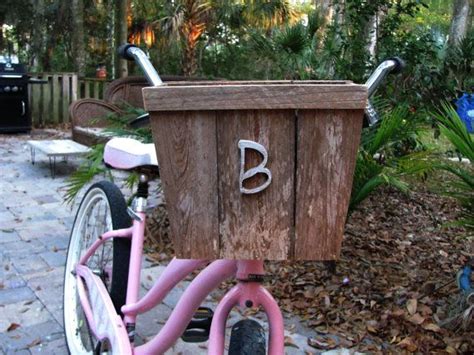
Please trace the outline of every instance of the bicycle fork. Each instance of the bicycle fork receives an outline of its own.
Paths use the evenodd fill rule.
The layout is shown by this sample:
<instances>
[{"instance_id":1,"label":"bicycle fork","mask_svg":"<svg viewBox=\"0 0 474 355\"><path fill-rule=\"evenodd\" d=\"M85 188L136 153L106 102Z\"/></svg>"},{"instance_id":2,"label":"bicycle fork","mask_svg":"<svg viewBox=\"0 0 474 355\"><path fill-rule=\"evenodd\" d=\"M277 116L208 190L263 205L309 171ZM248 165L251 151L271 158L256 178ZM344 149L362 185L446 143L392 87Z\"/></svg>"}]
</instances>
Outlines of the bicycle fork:
<instances>
[{"instance_id":1,"label":"bicycle fork","mask_svg":"<svg viewBox=\"0 0 474 355\"><path fill-rule=\"evenodd\" d=\"M279 355L284 354L284 326L282 314L277 303L270 293L261 285L264 275L263 261L253 260L247 260L243 261L237 261L237 274L238 284L229 291L220 302L214 314L210 333L209 350L209 354L214 355L219 355L224 354L224 346L226 322L230 312L235 306L248 307L262 307L267 316L269 325L269 343L268 353L271 355Z\"/></svg>"}]
</instances>

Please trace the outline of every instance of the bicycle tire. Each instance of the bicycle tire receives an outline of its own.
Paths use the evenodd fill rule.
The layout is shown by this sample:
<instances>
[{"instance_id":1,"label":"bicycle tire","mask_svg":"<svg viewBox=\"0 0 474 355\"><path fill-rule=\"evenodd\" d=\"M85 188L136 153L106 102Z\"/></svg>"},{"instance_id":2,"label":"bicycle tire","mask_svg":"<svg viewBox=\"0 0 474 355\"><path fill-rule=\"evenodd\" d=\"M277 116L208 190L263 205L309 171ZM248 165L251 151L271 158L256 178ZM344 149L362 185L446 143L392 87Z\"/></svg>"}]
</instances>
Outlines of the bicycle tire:
<instances>
[{"instance_id":1,"label":"bicycle tire","mask_svg":"<svg viewBox=\"0 0 474 355\"><path fill-rule=\"evenodd\" d=\"M66 262L64 281L64 327L68 348L71 353L92 353L96 351L93 338L88 328L77 294L75 277L72 273L74 266L78 261L81 255L96 238L107 230L127 228L132 224L127 212L127 205L121 191L115 185L108 181L102 181L92 185L85 194L78 209L72 228ZM90 259L91 264L97 254L100 254L97 262L98 270L108 290L116 310L120 314L120 310L126 299L131 242L128 238L116 238L112 241L106 242L103 247L98 249ZM110 265L109 260L104 261L106 247L108 247L106 257L112 256ZM89 219L98 217L98 221L92 224ZM84 343L84 337L88 337L89 348ZM112 270L112 275L110 276L107 270Z\"/></svg>"},{"instance_id":2,"label":"bicycle tire","mask_svg":"<svg viewBox=\"0 0 474 355\"><path fill-rule=\"evenodd\" d=\"M236 323L232 328L228 355L266 355L266 339L265 332L262 326L256 321L248 319L244 319Z\"/></svg>"}]
</instances>

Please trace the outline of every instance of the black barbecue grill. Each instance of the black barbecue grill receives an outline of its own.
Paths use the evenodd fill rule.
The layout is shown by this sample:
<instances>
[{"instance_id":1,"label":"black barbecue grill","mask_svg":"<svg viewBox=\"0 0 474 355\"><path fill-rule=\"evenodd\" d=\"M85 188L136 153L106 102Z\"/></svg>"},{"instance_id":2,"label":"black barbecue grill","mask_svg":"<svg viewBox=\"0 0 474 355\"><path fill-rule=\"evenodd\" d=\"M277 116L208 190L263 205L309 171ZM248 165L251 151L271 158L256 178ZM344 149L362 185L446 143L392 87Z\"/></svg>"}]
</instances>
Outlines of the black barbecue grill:
<instances>
[{"instance_id":1,"label":"black barbecue grill","mask_svg":"<svg viewBox=\"0 0 474 355\"><path fill-rule=\"evenodd\" d=\"M27 74L24 64L0 63L0 132L27 132L31 130L31 114L29 104L28 84L33 83L44 83L44 81L31 79Z\"/></svg>"}]
</instances>

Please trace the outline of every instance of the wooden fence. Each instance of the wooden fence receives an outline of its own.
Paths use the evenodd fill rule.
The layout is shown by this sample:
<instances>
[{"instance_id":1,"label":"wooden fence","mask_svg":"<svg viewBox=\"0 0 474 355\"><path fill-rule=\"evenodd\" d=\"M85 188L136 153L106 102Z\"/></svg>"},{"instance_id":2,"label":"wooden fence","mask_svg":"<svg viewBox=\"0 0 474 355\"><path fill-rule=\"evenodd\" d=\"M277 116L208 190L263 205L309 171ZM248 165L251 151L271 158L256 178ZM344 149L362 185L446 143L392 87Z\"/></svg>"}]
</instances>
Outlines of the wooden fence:
<instances>
[{"instance_id":1,"label":"wooden fence","mask_svg":"<svg viewBox=\"0 0 474 355\"><path fill-rule=\"evenodd\" d=\"M105 90L108 83L106 80L91 78L78 78L77 73L30 73L32 78L46 81L42 84L29 84L30 104L33 126L37 127L66 123L70 121L68 110L70 104L77 99L86 98L90 98L103 99Z\"/></svg>"}]
</instances>

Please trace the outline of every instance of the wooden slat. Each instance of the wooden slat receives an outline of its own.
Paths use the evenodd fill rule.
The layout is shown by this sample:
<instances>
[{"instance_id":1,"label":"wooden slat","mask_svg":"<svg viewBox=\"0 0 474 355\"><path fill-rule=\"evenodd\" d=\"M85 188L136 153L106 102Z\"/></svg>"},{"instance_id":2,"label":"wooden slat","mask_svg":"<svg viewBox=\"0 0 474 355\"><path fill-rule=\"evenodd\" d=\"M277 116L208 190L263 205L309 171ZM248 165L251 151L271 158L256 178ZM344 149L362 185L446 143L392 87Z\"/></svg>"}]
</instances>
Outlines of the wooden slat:
<instances>
[{"instance_id":1,"label":"wooden slat","mask_svg":"<svg viewBox=\"0 0 474 355\"><path fill-rule=\"evenodd\" d=\"M72 91L71 96L72 94L71 101L75 101L78 100L78 78L77 74L73 74L72 77Z\"/></svg>"},{"instance_id":2,"label":"wooden slat","mask_svg":"<svg viewBox=\"0 0 474 355\"><path fill-rule=\"evenodd\" d=\"M171 86L198 86L235 85L279 85L283 84L290 85L310 85L315 84L344 85L353 84L353 81L343 80L306 80L302 81L298 80L269 80L247 81L231 80L233 81L223 80L203 81L193 80L192 82L188 81L166 81L164 85Z\"/></svg>"},{"instance_id":3,"label":"wooden slat","mask_svg":"<svg viewBox=\"0 0 474 355\"><path fill-rule=\"evenodd\" d=\"M72 75L66 74L64 74L62 78L62 116L64 121L68 121L69 119L69 115L70 93L70 79Z\"/></svg>"},{"instance_id":4,"label":"wooden slat","mask_svg":"<svg viewBox=\"0 0 474 355\"><path fill-rule=\"evenodd\" d=\"M258 259L287 259L293 227L294 209L294 166L295 144L295 118L293 110L284 110L262 111L246 110L220 112L217 122L218 136L219 205L219 221L221 244L221 258ZM239 139L255 141L265 147L269 156L267 167L272 173L273 179L268 188L261 192L252 195L242 194L239 189L240 155L238 144ZM249 151L246 155L248 168L256 166L263 160L259 153ZM258 176L253 178L255 184L246 187L251 188L260 185L267 179L264 175L259 180Z\"/></svg>"},{"instance_id":5,"label":"wooden slat","mask_svg":"<svg viewBox=\"0 0 474 355\"><path fill-rule=\"evenodd\" d=\"M99 84L101 84L97 81L94 81L94 91L93 96L95 99L99 99L100 96L99 91Z\"/></svg>"},{"instance_id":6,"label":"wooden slat","mask_svg":"<svg viewBox=\"0 0 474 355\"><path fill-rule=\"evenodd\" d=\"M53 121L53 122L57 123L59 122L63 122L62 118L60 117L59 106L60 93L59 76L58 74L53 74L51 80L51 114Z\"/></svg>"},{"instance_id":7,"label":"wooden slat","mask_svg":"<svg viewBox=\"0 0 474 355\"><path fill-rule=\"evenodd\" d=\"M37 108L39 103L39 99L38 95L39 91L38 85L28 85L30 102L30 109L33 127L34 126L35 128L38 124L38 110ZM36 75L32 75L32 77L36 78Z\"/></svg>"},{"instance_id":8,"label":"wooden slat","mask_svg":"<svg viewBox=\"0 0 474 355\"><path fill-rule=\"evenodd\" d=\"M88 80L84 80L84 98L88 98L92 97L90 95L90 82Z\"/></svg>"},{"instance_id":9,"label":"wooden slat","mask_svg":"<svg viewBox=\"0 0 474 355\"><path fill-rule=\"evenodd\" d=\"M195 113L183 112L152 113L151 126L156 144L158 160L160 165L160 175L162 179L176 255L181 258L212 259L218 258L219 241L218 236L218 207L217 186L216 135L216 112L199 112Z\"/></svg>"},{"instance_id":10,"label":"wooden slat","mask_svg":"<svg viewBox=\"0 0 474 355\"><path fill-rule=\"evenodd\" d=\"M42 85L44 90L43 93L43 119L45 124L52 124L56 122L54 122L54 118L52 115L52 107L51 84L50 80L51 76L50 75L46 75L42 78L47 81L49 82Z\"/></svg>"},{"instance_id":11,"label":"wooden slat","mask_svg":"<svg viewBox=\"0 0 474 355\"><path fill-rule=\"evenodd\" d=\"M205 85L196 86L190 82L190 86L166 86L144 88L145 110L151 111L198 110L228 110L251 109L329 109L333 108L344 109L362 109L366 107L367 90L365 86L350 84L344 85L322 84L296 84L238 85L232 84L224 85L220 84L211 86Z\"/></svg>"},{"instance_id":12,"label":"wooden slat","mask_svg":"<svg viewBox=\"0 0 474 355\"><path fill-rule=\"evenodd\" d=\"M45 123L44 110L45 103L44 102L44 98L45 84L40 84L39 86L38 84L39 90L39 102L37 116L38 114L38 122L40 127L43 127ZM41 74L37 77L40 79L45 79L43 74Z\"/></svg>"},{"instance_id":13,"label":"wooden slat","mask_svg":"<svg viewBox=\"0 0 474 355\"><path fill-rule=\"evenodd\" d=\"M358 148L362 124L363 110L299 110L298 115L297 140L296 218L295 249L295 258L301 260L327 260L339 258L340 248L351 190L356 153Z\"/></svg>"}]
</instances>

